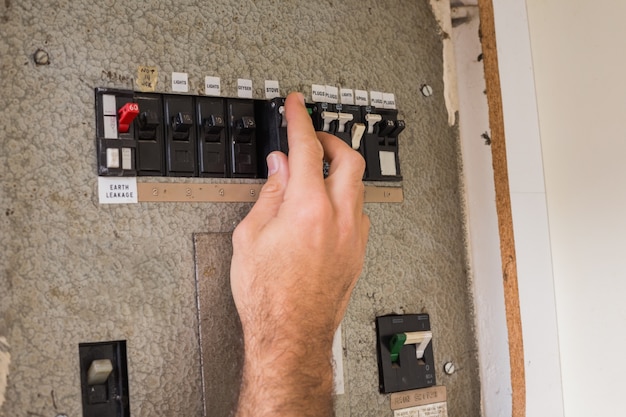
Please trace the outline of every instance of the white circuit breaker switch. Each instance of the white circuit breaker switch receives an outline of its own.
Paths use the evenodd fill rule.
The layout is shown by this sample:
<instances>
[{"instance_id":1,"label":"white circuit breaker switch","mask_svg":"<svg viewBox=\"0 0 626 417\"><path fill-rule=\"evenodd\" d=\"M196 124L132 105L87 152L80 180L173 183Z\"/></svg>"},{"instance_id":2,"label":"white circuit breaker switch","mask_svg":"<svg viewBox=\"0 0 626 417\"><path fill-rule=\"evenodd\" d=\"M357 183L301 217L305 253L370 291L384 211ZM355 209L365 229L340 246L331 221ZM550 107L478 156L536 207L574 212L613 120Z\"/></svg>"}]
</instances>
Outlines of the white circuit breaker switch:
<instances>
[{"instance_id":1,"label":"white circuit breaker switch","mask_svg":"<svg viewBox=\"0 0 626 417\"><path fill-rule=\"evenodd\" d=\"M406 332L406 340L403 345L416 344L416 359L422 359L424 355L424 351L432 339L432 331L423 331L419 332Z\"/></svg>"},{"instance_id":2,"label":"white circuit breaker switch","mask_svg":"<svg viewBox=\"0 0 626 417\"><path fill-rule=\"evenodd\" d=\"M396 156L394 152L386 151L379 151L379 158L381 173L384 176L393 176L397 175L396 162Z\"/></svg>"},{"instance_id":3,"label":"white circuit breaker switch","mask_svg":"<svg viewBox=\"0 0 626 417\"><path fill-rule=\"evenodd\" d=\"M279 113L281 117L281 126L279 127L286 128L287 126L287 120L285 114L285 108L284 106L280 106L278 110Z\"/></svg>"},{"instance_id":4,"label":"white circuit breaker switch","mask_svg":"<svg viewBox=\"0 0 626 417\"><path fill-rule=\"evenodd\" d=\"M103 384L109 377L113 369L112 363L110 359L99 359L93 361L90 366L87 373L87 381L88 385L96 385Z\"/></svg>"},{"instance_id":5,"label":"white circuit breaker switch","mask_svg":"<svg viewBox=\"0 0 626 417\"><path fill-rule=\"evenodd\" d=\"M106 151L106 160L107 168L119 168L120 166L120 150L117 148L107 148Z\"/></svg>"},{"instance_id":6,"label":"white circuit breaker switch","mask_svg":"<svg viewBox=\"0 0 626 417\"><path fill-rule=\"evenodd\" d=\"M348 121L352 121L354 119L354 115L349 113L338 113L338 124L337 133L341 133L345 132L345 126Z\"/></svg>"},{"instance_id":7,"label":"white circuit breaker switch","mask_svg":"<svg viewBox=\"0 0 626 417\"><path fill-rule=\"evenodd\" d=\"M351 143L352 147L354 150L358 150L360 148L363 135L365 131L365 124L361 123L356 123L352 126L351 133Z\"/></svg>"},{"instance_id":8,"label":"white circuit breaker switch","mask_svg":"<svg viewBox=\"0 0 626 417\"><path fill-rule=\"evenodd\" d=\"M324 124L322 129L325 133L330 131L330 124L331 122L339 119L339 113L326 111L323 111L321 114Z\"/></svg>"},{"instance_id":9,"label":"white circuit breaker switch","mask_svg":"<svg viewBox=\"0 0 626 417\"><path fill-rule=\"evenodd\" d=\"M374 128L375 124L381 121L382 121L382 115L378 114L369 113L365 115L365 119L367 123L368 127L367 128L367 133L369 134L373 134L374 132Z\"/></svg>"}]
</instances>

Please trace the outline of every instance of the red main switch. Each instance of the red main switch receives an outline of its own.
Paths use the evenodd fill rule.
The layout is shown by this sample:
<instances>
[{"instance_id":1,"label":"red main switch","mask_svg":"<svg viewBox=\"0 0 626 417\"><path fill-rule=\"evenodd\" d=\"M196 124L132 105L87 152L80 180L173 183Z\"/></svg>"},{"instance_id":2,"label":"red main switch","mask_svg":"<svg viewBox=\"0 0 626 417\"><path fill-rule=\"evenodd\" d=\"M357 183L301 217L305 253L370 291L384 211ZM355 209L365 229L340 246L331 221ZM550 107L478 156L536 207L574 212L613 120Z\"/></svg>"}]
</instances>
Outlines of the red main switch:
<instances>
[{"instance_id":1,"label":"red main switch","mask_svg":"<svg viewBox=\"0 0 626 417\"><path fill-rule=\"evenodd\" d=\"M119 133L126 133L129 131L130 125L135 118L139 113L139 107L137 103L129 102L119 109L118 113L119 123Z\"/></svg>"}]
</instances>

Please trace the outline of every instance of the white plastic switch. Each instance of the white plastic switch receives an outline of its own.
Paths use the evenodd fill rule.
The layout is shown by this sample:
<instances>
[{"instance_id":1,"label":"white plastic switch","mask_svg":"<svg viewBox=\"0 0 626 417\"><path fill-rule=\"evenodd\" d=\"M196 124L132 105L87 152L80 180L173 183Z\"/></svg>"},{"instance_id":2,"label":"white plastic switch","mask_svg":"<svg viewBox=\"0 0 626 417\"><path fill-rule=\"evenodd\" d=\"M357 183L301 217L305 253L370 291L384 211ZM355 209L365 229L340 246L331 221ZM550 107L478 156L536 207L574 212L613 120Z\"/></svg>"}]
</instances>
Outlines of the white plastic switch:
<instances>
[{"instance_id":1,"label":"white plastic switch","mask_svg":"<svg viewBox=\"0 0 626 417\"><path fill-rule=\"evenodd\" d=\"M122 148L122 169L127 170L131 170L132 168L132 152L131 148Z\"/></svg>"},{"instance_id":2,"label":"white plastic switch","mask_svg":"<svg viewBox=\"0 0 626 417\"><path fill-rule=\"evenodd\" d=\"M361 123L356 123L352 126L351 133L351 143L352 147L354 150L358 150L360 148L361 142L362 137L365 131L365 124Z\"/></svg>"},{"instance_id":3,"label":"white plastic switch","mask_svg":"<svg viewBox=\"0 0 626 417\"><path fill-rule=\"evenodd\" d=\"M375 124L381 121L382 121L382 115L378 114L369 113L365 115L365 119L368 125L367 129L367 133L369 134L373 134L374 132L374 128Z\"/></svg>"},{"instance_id":4,"label":"white plastic switch","mask_svg":"<svg viewBox=\"0 0 626 417\"><path fill-rule=\"evenodd\" d=\"M88 385L94 385L103 384L107 380L113 369L112 363L110 359L99 359L93 361L90 366L87 373L87 381Z\"/></svg>"},{"instance_id":5,"label":"white plastic switch","mask_svg":"<svg viewBox=\"0 0 626 417\"><path fill-rule=\"evenodd\" d=\"M106 149L106 160L107 168L119 168L120 166L120 153L118 148L110 148Z\"/></svg>"},{"instance_id":6,"label":"white plastic switch","mask_svg":"<svg viewBox=\"0 0 626 417\"><path fill-rule=\"evenodd\" d=\"M345 132L345 126L348 121L352 121L354 117L353 114L347 113L338 113L338 124L337 133L341 133Z\"/></svg>"},{"instance_id":7,"label":"white plastic switch","mask_svg":"<svg viewBox=\"0 0 626 417\"><path fill-rule=\"evenodd\" d=\"M397 174L395 156L395 152L385 151L379 151L379 159L382 176L396 176Z\"/></svg>"},{"instance_id":8,"label":"white plastic switch","mask_svg":"<svg viewBox=\"0 0 626 417\"><path fill-rule=\"evenodd\" d=\"M407 337L404 345L415 344L416 346L416 355L417 359L422 359L425 351L432 338L432 331L423 331L421 332L407 332L405 333Z\"/></svg>"},{"instance_id":9,"label":"white plastic switch","mask_svg":"<svg viewBox=\"0 0 626 417\"><path fill-rule=\"evenodd\" d=\"M323 129L321 129L327 133L330 129L330 123L335 120L339 120L339 113L324 111L320 114L324 122Z\"/></svg>"},{"instance_id":10,"label":"white plastic switch","mask_svg":"<svg viewBox=\"0 0 626 417\"><path fill-rule=\"evenodd\" d=\"M280 106L278 110L278 111L281 116L281 126L282 128L286 128L287 126L287 120L285 116L285 108L284 106Z\"/></svg>"}]
</instances>

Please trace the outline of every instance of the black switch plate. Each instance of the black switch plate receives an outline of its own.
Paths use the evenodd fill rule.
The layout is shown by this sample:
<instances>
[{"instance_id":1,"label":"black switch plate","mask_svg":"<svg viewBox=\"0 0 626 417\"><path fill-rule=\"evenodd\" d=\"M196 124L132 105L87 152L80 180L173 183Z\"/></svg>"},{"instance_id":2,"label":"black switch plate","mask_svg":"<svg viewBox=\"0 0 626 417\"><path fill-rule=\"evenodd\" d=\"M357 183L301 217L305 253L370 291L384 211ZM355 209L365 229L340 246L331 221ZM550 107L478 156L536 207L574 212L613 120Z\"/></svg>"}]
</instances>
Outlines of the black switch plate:
<instances>
[{"instance_id":1,"label":"black switch plate","mask_svg":"<svg viewBox=\"0 0 626 417\"><path fill-rule=\"evenodd\" d=\"M261 178L267 178L268 169L267 168L266 158L268 154L274 151L280 151L288 155L288 144L286 124L284 109L285 98L275 98L270 101L260 100L255 100L255 111L257 115L258 126L257 147L259 173Z\"/></svg>"},{"instance_id":2,"label":"black switch plate","mask_svg":"<svg viewBox=\"0 0 626 417\"><path fill-rule=\"evenodd\" d=\"M139 115L135 121L135 135L137 139L138 146L137 157L137 175L142 176L165 176L164 140L163 105L162 99L160 94L141 93L135 93L135 100L139 106Z\"/></svg>"},{"instance_id":3,"label":"black switch plate","mask_svg":"<svg viewBox=\"0 0 626 417\"><path fill-rule=\"evenodd\" d=\"M366 123L366 131L363 136L361 144L362 152L366 161L366 168L365 179L373 181L402 181L400 169L399 158L398 134L402 131L397 127L397 110L391 109L378 109L371 107L363 107L363 121L367 113L378 114L382 116L381 122L376 123L373 134L368 133ZM401 122L402 129L405 122Z\"/></svg>"},{"instance_id":4,"label":"black switch plate","mask_svg":"<svg viewBox=\"0 0 626 417\"><path fill-rule=\"evenodd\" d=\"M232 174L232 178L255 178L258 176L257 169L257 131L255 115L254 101L243 99L227 99L226 104L229 132L230 151Z\"/></svg>"},{"instance_id":5,"label":"black switch plate","mask_svg":"<svg viewBox=\"0 0 626 417\"><path fill-rule=\"evenodd\" d=\"M133 132L136 119L131 124L128 132L124 133L118 130L119 117L117 113L125 104L133 102L133 91L104 88L96 88L95 92L96 112L96 128L98 175L103 176L133 176L137 175L136 166L136 156L137 142ZM117 166L109 166L107 152L115 151L119 156L117 160Z\"/></svg>"},{"instance_id":6,"label":"black switch plate","mask_svg":"<svg viewBox=\"0 0 626 417\"><path fill-rule=\"evenodd\" d=\"M224 99L219 97L196 97L196 110L198 135L197 139L198 143L198 160L199 176L204 177L226 177L230 176L228 164L227 128L227 124Z\"/></svg>"},{"instance_id":7,"label":"black switch plate","mask_svg":"<svg viewBox=\"0 0 626 417\"><path fill-rule=\"evenodd\" d=\"M164 107L165 133L166 157L166 171L168 176L180 176L191 177L198 176L197 171L197 160L196 156L197 142L197 130L195 126L195 119L193 116L195 112L194 103L194 98L191 96L175 95L163 95Z\"/></svg>"},{"instance_id":8,"label":"black switch plate","mask_svg":"<svg viewBox=\"0 0 626 417\"><path fill-rule=\"evenodd\" d=\"M126 345L126 341L109 341L94 343L79 343L79 351L81 386L81 393L84 417L130 417ZM88 386L87 374L92 362L99 359L109 359L113 365L113 369L107 380L102 384Z\"/></svg>"},{"instance_id":9,"label":"black switch plate","mask_svg":"<svg viewBox=\"0 0 626 417\"><path fill-rule=\"evenodd\" d=\"M390 393L428 387L435 385L435 373L432 340L428 345L421 360L416 359L416 345L403 345L397 364L391 361L390 342L395 333L430 331L429 314L410 314L406 315L394 315L377 317L376 322L379 377L379 387L381 393Z\"/></svg>"}]
</instances>

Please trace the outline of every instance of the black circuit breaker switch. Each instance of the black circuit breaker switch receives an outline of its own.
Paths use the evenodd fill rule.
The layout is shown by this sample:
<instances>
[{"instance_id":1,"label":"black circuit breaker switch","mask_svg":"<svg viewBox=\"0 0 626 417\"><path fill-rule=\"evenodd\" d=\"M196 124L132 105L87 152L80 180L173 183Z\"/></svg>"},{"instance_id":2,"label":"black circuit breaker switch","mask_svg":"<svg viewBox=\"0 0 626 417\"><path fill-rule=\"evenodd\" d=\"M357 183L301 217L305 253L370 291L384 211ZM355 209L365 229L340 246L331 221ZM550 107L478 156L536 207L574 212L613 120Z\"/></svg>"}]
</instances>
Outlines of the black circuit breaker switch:
<instances>
[{"instance_id":1,"label":"black circuit breaker switch","mask_svg":"<svg viewBox=\"0 0 626 417\"><path fill-rule=\"evenodd\" d=\"M165 140L166 171L168 176L183 176L190 177L197 176L197 160L196 156L197 140L197 132L194 126L194 98L190 96L163 95L164 106Z\"/></svg>"},{"instance_id":2,"label":"black circuit breaker switch","mask_svg":"<svg viewBox=\"0 0 626 417\"><path fill-rule=\"evenodd\" d=\"M133 176L137 175L136 166L136 155L137 141L135 136L134 127L139 109L138 105L134 100L132 91L110 89L98 87L95 91L96 107L96 129L97 151L98 175L105 176Z\"/></svg>"},{"instance_id":3,"label":"black circuit breaker switch","mask_svg":"<svg viewBox=\"0 0 626 417\"><path fill-rule=\"evenodd\" d=\"M140 93L135 93L135 99L139 106L139 115L136 123L137 151L137 175L142 176L164 176L166 172L165 167L164 122L163 121L163 102L160 94Z\"/></svg>"},{"instance_id":4,"label":"black circuit breaker switch","mask_svg":"<svg viewBox=\"0 0 626 417\"><path fill-rule=\"evenodd\" d=\"M255 112L258 120L257 151L259 174L261 178L267 178L268 169L267 168L266 158L268 154L274 151L280 151L288 155L287 122L284 114L285 110L284 106L285 102L285 98L275 98L270 101L260 100L255 100Z\"/></svg>"},{"instance_id":5,"label":"black circuit breaker switch","mask_svg":"<svg viewBox=\"0 0 626 417\"><path fill-rule=\"evenodd\" d=\"M254 104L254 100L236 99L226 99L227 116L229 123L229 135L231 163L231 176L237 178L255 178L258 176L257 169L257 133Z\"/></svg>"},{"instance_id":6,"label":"black circuit breaker switch","mask_svg":"<svg viewBox=\"0 0 626 417\"><path fill-rule=\"evenodd\" d=\"M110 342L88 343L79 344L79 351L81 386L81 393L84 417L130 417L126 345L126 341L112 341Z\"/></svg>"},{"instance_id":7,"label":"black circuit breaker switch","mask_svg":"<svg viewBox=\"0 0 626 417\"><path fill-rule=\"evenodd\" d=\"M219 177L224 178L230 175L228 163L227 128L226 129L225 103L223 98L217 97L196 97L196 109L198 132L198 155L199 175L202 177Z\"/></svg>"},{"instance_id":8,"label":"black circuit breaker switch","mask_svg":"<svg viewBox=\"0 0 626 417\"><path fill-rule=\"evenodd\" d=\"M376 322L379 375L379 388L382 393L390 393L427 387L435 385L434 358L431 340L432 336L428 314L410 314L408 315L396 315L377 317Z\"/></svg>"}]
</instances>

